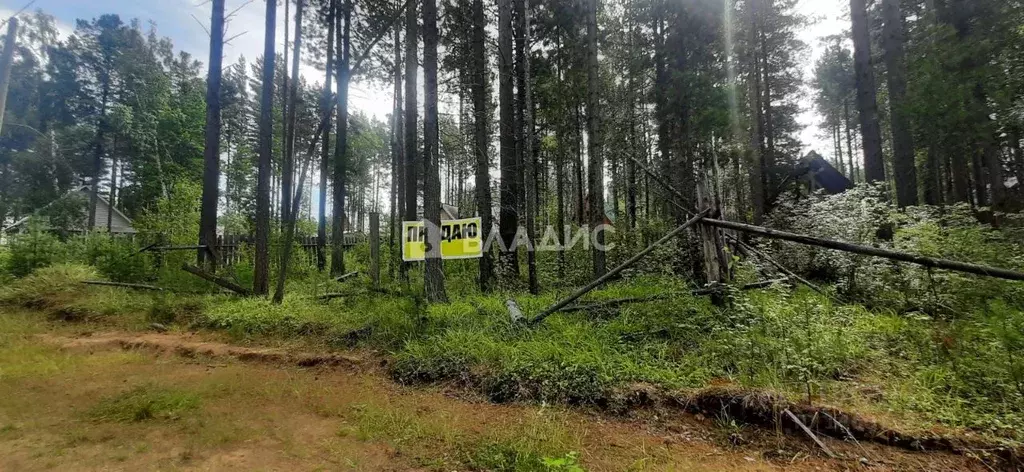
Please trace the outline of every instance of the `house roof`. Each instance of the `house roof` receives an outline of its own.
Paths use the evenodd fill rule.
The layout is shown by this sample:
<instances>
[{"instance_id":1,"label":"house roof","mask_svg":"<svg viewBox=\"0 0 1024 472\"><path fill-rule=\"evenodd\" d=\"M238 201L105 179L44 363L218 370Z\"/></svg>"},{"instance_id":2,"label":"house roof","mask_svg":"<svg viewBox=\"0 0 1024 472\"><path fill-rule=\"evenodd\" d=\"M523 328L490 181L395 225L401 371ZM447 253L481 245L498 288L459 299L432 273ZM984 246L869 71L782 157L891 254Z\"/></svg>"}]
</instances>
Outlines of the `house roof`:
<instances>
[{"instance_id":1,"label":"house roof","mask_svg":"<svg viewBox=\"0 0 1024 472\"><path fill-rule=\"evenodd\" d=\"M853 188L853 183L845 176L815 151L810 151L802 160L797 172L801 176L807 175L811 180L830 194L838 194Z\"/></svg>"},{"instance_id":2,"label":"house roof","mask_svg":"<svg viewBox=\"0 0 1024 472\"><path fill-rule=\"evenodd\" d=\"M107 215L112 209L114 217L112 227L112 233L131 234L137 233L133 226L132 220L115 207L109 204L109 200L98 194L97 215L96 222L91 230L106 230L107 226L106 224L107 218L100 215ZM10 226L4 229L4 232L11 232L23 225L33 216L44 210L57 202L67 198L73 194L80 193L89 196L90 187L86 185L74 188L65 194L51 202L35 210L32 215L23 218L17 221ZM83 226L87 226L88 216L87 210L83 216L84 222Z\"/></svg>"}]
</instances>

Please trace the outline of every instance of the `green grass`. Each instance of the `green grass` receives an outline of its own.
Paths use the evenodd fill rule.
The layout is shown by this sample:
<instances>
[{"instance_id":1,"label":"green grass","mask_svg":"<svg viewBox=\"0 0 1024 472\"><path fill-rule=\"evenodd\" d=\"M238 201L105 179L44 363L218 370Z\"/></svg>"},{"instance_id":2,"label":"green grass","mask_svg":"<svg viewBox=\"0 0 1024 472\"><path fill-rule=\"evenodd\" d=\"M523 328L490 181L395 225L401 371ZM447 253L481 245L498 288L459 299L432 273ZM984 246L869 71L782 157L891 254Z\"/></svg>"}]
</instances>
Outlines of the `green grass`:
<instances>
[{"instance_id":1,"label":"green grass","mask_svg":"<svg viewBox=\"0 0 1024 472\"><path fill-rule=\"evenodd\" d=\"M200 406L200 398L196 393L146 384L136 387L117 395L103 399L88 411L88 416L94 420L126 423L153 420L175 420L190 412L197 410Z\"/></svg>"},{"instance_id":2,"label":"green grass","mask_svg":"<svg viewBox=\"0 0 1024 472\"><path fill-rule=\"evenodd\" d=\"M342 429L341 434L353 436L362 441L379 441L387 443L403 454L411 454L420 458L423 465L438 470L448 470L460 464L474 470L505 471L581 471L577 456L572 450L580 445L558 413L550 413L522 419L515 424L492 425L482 431L471 432L461 429L453 419L437 412L411 412L405 409L373 404L365 404L354 407L352 424Z\"/></svg>"},{"instance_id":3,"label":"green grass","mask_svg":"<svg viewBox=\"0 0 1024 472\"><path fill-rule=\"evenodd\" d=\"M839 303L805 289L774 288L738 294L724 306L714 306L708 298L689 296L690 285L674 277L641 274L592 292L587 302L671 293L670 299L626 305L615 311L559 314L532 328L510 322L504 300L514 297L528 316L535 315L567 292L557 288L538 296L509 293L482 295L474 291L470 268L459 266L448 283L455 288L451 303L426 306L415 296L385 295L366 291L364 279L339 283L315 275L289 283L289 295L281 306L263 299L213 295L173 296L81 285L80 281L96 276L88 267L71 265L46 268L0 289L0 303L44 309L60 318L93 320L144 329L150 321L224 331L236 339L299 339L328 348L368 347L388 354L391 377L403 383L452 382L483 393L493 400L549 402L617 408L617 393L639 383L668 390L700 388L720 382L783 393L797 400L824 401L897 420L911 429L927 430L935 423L1017 441L1024 440L1024 314L1012 303L982 304L954 319L933 318L916 313L902 314ZM30 348L22 355L24 374L8 369L3 375L32 375L31 363L53 371L63 367L46 352L38 356L48 362L33 361ZM350 294L328 302L317 297L330 291ZM419 274L412 272L412 286L417 286ZM860 390L878 391L867 396Z\"/></svg>"}]
</instances>

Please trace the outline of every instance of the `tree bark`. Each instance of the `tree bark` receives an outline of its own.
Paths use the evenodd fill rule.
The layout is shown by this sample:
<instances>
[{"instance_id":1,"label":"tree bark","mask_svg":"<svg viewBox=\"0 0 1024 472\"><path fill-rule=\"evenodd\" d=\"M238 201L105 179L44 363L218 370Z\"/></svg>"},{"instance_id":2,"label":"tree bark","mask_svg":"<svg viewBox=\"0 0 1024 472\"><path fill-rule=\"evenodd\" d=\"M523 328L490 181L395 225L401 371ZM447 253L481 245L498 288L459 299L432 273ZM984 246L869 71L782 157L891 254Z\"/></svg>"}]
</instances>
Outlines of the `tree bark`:
<instances>
[{"instance_id":1,"label":"tree bark","mask_svg":"<svg viewBox=\"0 0 1024 472\"><path fill-rule=\"evenodd\" d=\"M344 236L346 229L346 205L348 122L348 92L350 77L350 36L352 0L345 0L342 5L342 14L338 17L345 22L336 29L340 36L337 40L339 48L336 55L336 71L338 80L337 95L337 103L336 140L334 152L334 161L333 178L334 182L333 207L334 222L332 236L331 275L345 274L344 248Z\"/></svg>"},{"instance_id":2,"label":"tree bark","mask_svg":"<svg viewBox=\"0 0 1024 472\"><path fill-rule=\"evenodd\" d=\"M438 114L437 63L438 33L436 0L423 0L424 80L425 111L424 120L424 221L426 228L426 245L424 281L427 302L443 302L447 300L441 246L441 190L439 161Z\"/></svg>"},{"instance_id":3,"label":"tree bark","mask_svg":"<svg viewBox=\"0 0 1024 472\"><path fill-rule=\"evenodd\" d=\"M401 33L401 29L396 27L394 31L393 60L394 95L393 99L392 122L392 190L391 200L392 208L391 214L390 245L392 256L389 260L389 273L394 278L396 266L401 257L401 247L396 247L396 239L401 228L401 222L404 215L404 207L403 203L405 182L404 171L403 136L402 95Z\"/></svg>"},{"instance_id":4,"label":"tree bark","mask_svg":"<svg viewBox=\"0 0 1024 472\"><path fill-rule=\"evenodd\" d=\"M761 77L757 50L751 46L756 42L758 36L757 29L756 9L753 0L748 5L749 25L750 30L748 40L751 45L750 52L750 70L748 78L748 100L750 111L750 139L748 153L748 166L750 178L750 190L754 224L762 224L766 211L766 196L764 166L764 159L762 153L764 138L761 123L763 119L761 104Z\"/></svg>"},{"instance_id":5,"label":"tree bark","mask_svg":"<svg viewBox=\"0 0 1024 472\"><path fill-rule=\"evenodd\" d=\"M894 168L898 206L904 207L918 204L918 190L915 159L915 151L910 119L906 111L907 76L904 51L905 37L903 19L900 9L899 0L883 0L884 32L884 55L887 71L887 85L888 85Z\"/></svg>"},{"instance_id":6,"label":"tree bark","mask_svg":"<svg viewBox=\"0 0 1024 472\"><path fill-rule=\"evenodd\" d=\"M92 175L90 193L89 213L87 231L91 231L95 229L96 223L96 213L99 197L99 188L103 166L103 161L105 153L105 136L107 125L107 111L110 91L111 71L112 65L107 61L106 69L101 78L101 101L96 134L95 137Z\"/></svg>"},{"instance_id":7,"label":"tree bark","mask_svg":"<svg viewBox=\"0 0 1024 472\"><path fill-rule=\"evenodd\" d=\"M322 273L326 268L327 232L327 225L326 210L328 187L328 176L330 172L330 132L325 132L322 137L321 150L321 159L319 171L319 201L317 235L317 268ZM321 113L327 116L326 129L330 129L331 121L331 116L332 81L335 56L335 40L337 17L337 0L329 0L327 20L328 24L324 87L321 96Z\"/></svg>"},{"instance_id":8,"label":"tree bark","mask_svg":"<svg viewBox=\"0 0 1024 472\"><path fill-rule=\"evenodd\" d=\"M273 106L275 57L276 2L268 1L266 6L265 25L265 36L259 128L259 151L256 204L256 215L254 275L254 285L253 292L259 295L266 295L269 291L269 247L270 219L270 190L271 162L273 150Z\"/></svg>"},{"instance_id":9,"label":"tree bark","mask_svg":"<svg viewBox=\"0 0 1024 472\"><path fill-rule=\"evenodd\" d=\"M599 89L600 85L599 74L597 34L597 16L600 0L588 0L587 24L588 64L587 70L588 82L587 128L588 136L588 179L590 222L592 228L598 228L604 224L604 213L603 146L599 104L600 100ZM605 235L603 230L596 231L592 252L593 273L596 278L605 274Z\"/></svg>"},{"instance_id":10,"label":"tree bark","mask_svg":"<svg viewBox=\"0 0 1024 472\"><path fill-rule=\"evenodd\" d=\"M875 78L871 59L870 36L866 4L866 0L850 0L851 4L852 31L854 47L854 60L858 107L863 145L865 176L865 180L870 183L886 181L880 127L878 119Z\"/></svg>"},{"instance_id":11,"label":"tree bark","mask_svg":"<svg viewBox=\"0 0 1024 472\"><path fill-rule=\"evenodd\" d=\"M405 87L405 181L405 221L417 221L418 193L418 139L417 132L418 124L417 105L418 29L415 3L411 2L406 12ZM408 264L403 264L403 273L407 281Z\"/></svg>"},{"instance_id":12,"label":"tree bark","mask_svg":"<svg viewBox=\"0 0 1024 472\"><path fill-rule=\"evenodd\" d=\"M500 159L500 192L501 201L499 219L499 233L506 249L500 254L504 277L514 278L518 273L518 260L516 252L512 250L519 221L518 206L519 189L516 184L518 177L515 137L514 110L513 69L512 0L498 0L498 40Z\"/></svg>"},{"instance_id":13,"label":"tree bark","mask_svg":"<svg viewBox=\"0 0 1024 472\"><path fill-rule=\"evenodd\" d=\"M17 38L19 23L18 18L13 17L8 20L8 27L3 51L0 57L0 130L2 127L6 107L6 103L10 82L10 77L13 66L13 59ZM0 214L0 227L3 227L3 214Z\"/></svg>"},{"instance_id":14,"label":"tree bark","mask_svg":"<svg viewBox=\"0 0 1024 472\"><path fill-rule=\"evenodd\" d=\"M843 102L844 114L844 125L846 137L847 151L847 158L849 163L850 175L850 179L852 183L856 184L858 176L857 167L854 158L852 132L850 124L851 122L849 102L849 98L845 98Z\"/></svg>"},{"instance_id":15,"label":"tree bark","mask_svg":"<svg viewBox=\"0 0 1024 472\"><path fill-rule=\"evenodd\" d=\"M531 84L532 77L531 73L530 54L531 46L530 17L531 13L529 0L516 0L520 34L519 39L520 47L520 104L522 111L523 122L520 129L522 146L521 162L525 172L526 196L525 209L527 237L533 247L536 243L536 220L538 205L537 165L534 154L534 114ZM531 247L527 253L528 280L530 294L538 295L540 291L537 269L535 248Z\"/></svg>"},{"instance_id":16,"label":"tree bark","mask_svg":"<svg viewBox=\"0 0 1024 472\"><path fill-rule=\"evenodd\" d=\"M117 179L118 161L116 153L116 138L114 144L115 152L112 157L111 172L111 182L108 197L109 210L107 216L106 227L108 235L112 235L113 218L116 201L118 183Z\"/></svg>"},{"instance_id":17,"label":"tree bark","mask_svg":"<svg viewBox=\"0 0 1024 472\"><path fill-rule=\"evenodd\" d=\"M488 134L488 103L486 82L488 74L485 46L486 38L486 23L483 0L473 0L472 7L473 22L472 43L473 66L471 91L473 104L474 123L475 197L478 214L481 218L481 230L485 240L494 228L490 180L490 160L488 152L489 141ZM479 284L482 292L488 292L492 287L494 276L492 254L485 250L479 261Z\"/></svg>"},{"instance_id":18,"label":"tree bark","mask_svg":"<svg viewBox=\"0 0 1024 472\"><path fill-rule=\"evenodd\" d=\"M281 173L282 183L281 188L282 224L286 226L293 218L297 219L297 215L292 215L291 203L293 194L295 165L294 160L295 133L297 112L298 107L299 69L301 54L302 31L301 24L305 0L296 0L296 10L294 18L295 26L291 67L291 79L287 85L289 98L287 102L286 112L285 141L285 150ZM291 1L286 0L286 5Z\"/></svg>"}]
</instances>

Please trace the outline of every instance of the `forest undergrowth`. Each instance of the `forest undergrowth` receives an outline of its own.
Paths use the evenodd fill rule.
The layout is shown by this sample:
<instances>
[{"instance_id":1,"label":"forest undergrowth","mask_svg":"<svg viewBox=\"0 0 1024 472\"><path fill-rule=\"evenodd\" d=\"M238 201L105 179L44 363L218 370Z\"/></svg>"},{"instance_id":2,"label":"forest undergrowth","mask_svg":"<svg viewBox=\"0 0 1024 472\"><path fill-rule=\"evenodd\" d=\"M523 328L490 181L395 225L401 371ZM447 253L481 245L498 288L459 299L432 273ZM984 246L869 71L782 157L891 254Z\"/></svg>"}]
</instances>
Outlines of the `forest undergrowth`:
<instances>
[{"instance_id":1,"label":"forest undergrowth","mask_svg":"<svg viewBox=\"0 0 1024 472\"><path fill-rule=\"evenodd\" d=\"M426 305L420 294L388 274L391 263L385 258L383 291L372 291L365 275L369 248L360 245L347 252L348 269L361 271L361 277L338 283L304 259L293 270L284 304L224 294L176 268L193 254L168 254L158 270L149 255L135 256L137 245L96 236L65 242L39 231L20 237L2 256L9 275L0 291L0 303L35 308L55 319L94 321L130 330L146 330L156 323L180 330L217 330L242 343L300 342L324 349L372 348L387 358L389 375L401 383L450 383L482 393L494 401L564 403L616 411L630 403L624 396L633 391L694 392L709 387L772 392L796 403L834 406L907 433L980 437L1016 448L1024 441L1024 294L1022 285L785 245L763 245L765 250L827 287L825 295L785 282L758 291L727 290L720 300L690 294L695 284L675 274L687 241L665 248L623 278L586 296L585 302L658 295L661 299L553 316L536 326L511 321L505 300L514 299L528 316L533 316L586 280L586 255L570 253L561 279L554 254L542 254L539 261L545 292L535 297L516 290L483 294L475 287L475 261L446 262L450 303ZM1023 269L1021 228L1008 215L1001 226L978 225L969 209L886 211L883 203L864 204L864 195L786 202L775 225L829 237L898 248L931 255ZM609 262L624 260L661 228L620 231ZM143 280L178 291L157 293L84 285L82 280ZM735 286L777 275L737 256L734 260ZM252 278L246 261L222 272L245 286ZM409 287L422 287L420 271L413 268ZM800 217L811 212L836 217Z\"/></svg>"}]
</instances>

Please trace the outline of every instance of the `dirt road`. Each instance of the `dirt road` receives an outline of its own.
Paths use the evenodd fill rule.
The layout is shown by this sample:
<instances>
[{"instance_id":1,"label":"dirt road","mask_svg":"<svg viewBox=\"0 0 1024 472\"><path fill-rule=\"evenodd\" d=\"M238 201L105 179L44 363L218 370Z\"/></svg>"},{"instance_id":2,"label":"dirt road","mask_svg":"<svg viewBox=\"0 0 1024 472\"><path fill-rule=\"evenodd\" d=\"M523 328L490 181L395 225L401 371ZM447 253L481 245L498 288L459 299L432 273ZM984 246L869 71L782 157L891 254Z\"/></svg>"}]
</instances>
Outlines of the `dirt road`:
<instances>
[{"instance_id":1,"label":"dirt road","mask_svg":"<svg viewBox=\"0 0 1024 472\"><path fill-rule=\"evenodd\" d=\"M323 354L231 345L193 334L102 333L83 326L48 323L38 313L0 311L0 470L565 470L988 470L966 458L945 454L916 454L873 445L860 446L830 440L828 445L845 459L826 459L810 441L734 425L727 421L689 417L665 417L649 411L636 418L622 418L541 405L495 405L440 388L413 388L396 385L383 374L378 357L367 353Z\"/></svg>"}]
</instances>

